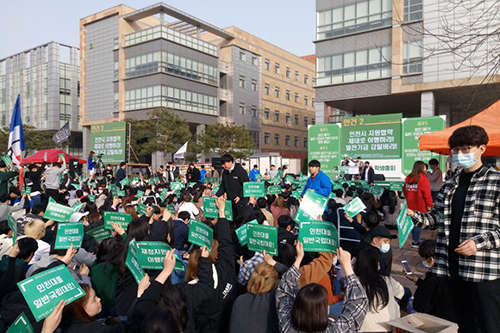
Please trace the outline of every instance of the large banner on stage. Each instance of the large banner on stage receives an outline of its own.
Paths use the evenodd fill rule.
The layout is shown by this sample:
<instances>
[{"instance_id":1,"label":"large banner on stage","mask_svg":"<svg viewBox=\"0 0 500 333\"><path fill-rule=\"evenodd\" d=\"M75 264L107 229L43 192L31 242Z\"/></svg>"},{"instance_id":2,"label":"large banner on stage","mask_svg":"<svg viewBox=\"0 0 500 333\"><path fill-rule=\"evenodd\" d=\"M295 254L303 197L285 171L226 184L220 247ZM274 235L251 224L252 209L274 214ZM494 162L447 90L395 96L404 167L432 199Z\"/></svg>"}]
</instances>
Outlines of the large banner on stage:
<instances>
[{"instance_id":1,"label":"large banner on stage","mask_svg":"<svg viewBox=\"0 0 500 333\"><path fill-rule=\"evenodd\" d=\"M365 160L396 159L401 158L401 128L402 114L386 114L388 115L366 116L362 116L350 118L345 118L342 123L341 140L341 156L346 155L354 159L359 155Z\"/></svg>"},{"instance_id":2,"label":"large banner on stage","mask_svg":"<svg viewBox=\"0 0 500 333\"><path fill-rule=\"evenodd\" d=\"M106 123L91 126L90 141L90 150L94 151L96 155L103 154L102 159L103 163L119 163L125 161L126 153L126 122L115 122L111 123Z\"/></svg>"},{"instance_id":3,"label":"large banner on stage","mask_svg":"<svg viewBox=\"0 0 500 333\"><path fill-rule=\"evenodd\" d=\"M313 125L308 128L308 161L317 160L321 163L321 170L331 178L335 177L334 167L339 166L340 156L340 124L324 124L320 125Z\"/></svg>"}]
</instances>

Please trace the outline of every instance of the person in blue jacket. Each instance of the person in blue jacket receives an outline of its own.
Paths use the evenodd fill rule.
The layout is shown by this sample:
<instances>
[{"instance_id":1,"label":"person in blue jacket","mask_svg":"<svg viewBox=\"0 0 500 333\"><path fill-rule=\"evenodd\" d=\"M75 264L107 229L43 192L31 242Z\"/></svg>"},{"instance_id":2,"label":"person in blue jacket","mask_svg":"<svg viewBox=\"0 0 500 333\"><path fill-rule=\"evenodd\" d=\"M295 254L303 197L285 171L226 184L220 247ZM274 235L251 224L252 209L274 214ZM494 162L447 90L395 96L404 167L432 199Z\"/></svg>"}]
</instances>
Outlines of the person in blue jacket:
<instances>
[{"instance_id":1,"label":"person in blue jacket","mask_svg":"<svg viewBox=\"0 0 500 333\"><path fill-rule=\"evenodd\" d=\"M332 184L330 178L324 173L320 169L321 165L319 161L315 160L311 160L308 165L309 165L309 169L310 175L301 194L302 197L307 190L311 190L316 193L326 197L330 197L329 196L332 190Z\"/></svg>"},{"instance_id":2,"label":"person in blue jacket","mask_svg":"<svg viewBox=\"0 0 500 333\"><path fill-rule=\"evenodd\" d=\"M252 170L249 173L249 177L251 181L257 181L257 175L261 173L260 172L258 168L258 165L254 165Z\"/></svg>"}]
</instances>

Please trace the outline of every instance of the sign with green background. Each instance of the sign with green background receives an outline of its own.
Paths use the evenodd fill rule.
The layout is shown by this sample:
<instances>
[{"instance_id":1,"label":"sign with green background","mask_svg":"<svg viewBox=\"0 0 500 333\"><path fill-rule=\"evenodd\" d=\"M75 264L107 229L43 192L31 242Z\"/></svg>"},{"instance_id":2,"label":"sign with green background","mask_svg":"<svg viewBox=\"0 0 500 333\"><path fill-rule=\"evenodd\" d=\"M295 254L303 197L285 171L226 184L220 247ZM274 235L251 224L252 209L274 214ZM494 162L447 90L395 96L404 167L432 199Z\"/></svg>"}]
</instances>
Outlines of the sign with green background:
<instances>
[{"instance_id":1,"label":"sign with green background","mask_svg":"<svg viewBox=\"0 0 500 333\"><path fill-rule=\"evenodd\" d=\"M241 226L237 229L236 228L235 232L240 243L243 246L247 244L247 224L258 224L257 220L253 220Z\"/></svg>"},{"instance_id":2,"label":"sign with green background","mask_svg":"<svg viewBox=\"0 0 500 333\"><path fill-rule=\"evenodd\" d=\"M308 190L305 193L296 215L294 219L298 222L305 222L315 220L324 213L325 208L329 199L321 195Z\"/></svg>"},{"instance_id":3,"label":"sign with green background","mask_svg":"<svg viewBox=\"0 0 500 333\"><path fill-rule=\"evenodd\" d=\"M203 197L203 213L206 218L211 218L211 219L220 217L219 216L218 209L216 205L216 198L214 197L210 197L207 196ZM230 200L225 200L225 210L224 208L225 217L228 221L232 221L233 220L233 216L232 203Z\"/></svg>"},{"instance_id":4,"label":"sign with green background","mask_svg":"<svg viewBox=\"0 0 500 333\"><path fill-rule=\"evenodd\" d=\"M102 158L102 163L119 163L125 161L126 153L126 132L127 122L114 122L112 123L108 123L92 125L90 131L90 150L94 151L96 155L100 154L104 154Z\"/></svg>"},{"instance_id":5,"label":"sign with green background","mask_svg":"<svg viewBox=\"0 0 500 333\"><path fill-rule=\"evenodd\" d=\"M31 324L26 316L24 312L12 323L12 324L6 333L32 333L35 331L34 330Z\"/></svg>"},{"instance_id":6,"label":"sign with green background","mask_svg":"<svg viewBox=\"0 0 500 333\"><path fill-rule=\"evenodd\" d=\"M334 167L338 166L340 162L340 157L339 153L340 149L340 124L323 124L321 125L314 125L309 127L308 132L308 161L317 160L321 163L321 170L332 179L335 177Z\"/></svg>"},{"instance_id":7,"label":"sign with green background","mask_svg":"<svg viewBox=\"0 0 500 333\"><path fill-rule=\"evenodd\" d=\"M269 226L254 224L247 223L247 246L250 251L262 252L265 250L268 254L276 256L278 255L278 240L277 233L278 235L277 227L273 226Z\"/></svg>"},{"instance_id":8,"label":"sign with green background","mask_svg":"<svg viewBox=\"0 0 500 333\"><path fill-rule=\"evenodd\" d=\"M206 246L209 251L211 252L213 236L213 229L207 225L199 221L192 219L190 219L189 229L188 242L192 243L201 247Z\"/></svg>"},{"instance_id":9,"label":"sign with green background","mask_svg":"<svg viewBox=\"0 0 500 333\"><path fill-rule=\"evenodd\" d=\"M339 239L337 230L332 222L312 221L310 222L301 222L299 230L299 240L303 243L304 251L313 252L328 252L332 253L336 251L339 246Z\"/></svg>"},{"instance_id":10,"label":"sign with green background","mask_svg":"<svg viewBox=\"0 0 500 333\"><path fill-rule=\"evenodd\" d=\"M59 302L65 300L68 304L85 295L85 293L71 274L66 266L61 265L34 275L22 281L17 284L31 311L34 317L37 322L50 315Z\"/></svg>"},{"instance_id":11,"label":"sign with green background","mask_svg":"<svg viewBox=\"0 0 500 333\"><path fill-rule=\"evenodd\" d=\"M117 223L121 224L122 228L125 230L127 229L128 225L131 221L132 220L132 216L131 215L127 213L113 212L104 212L104 224L105 228L109 230L113 230L112 224Z\"/></svg>"},{"instance_id":12,"label":"sign with green background","mask_svg":"<svg viewBox=\"0 0 500 333\"><path fill-rule=\"evenodd\" d=\"M266 196L266 192L264 183L256 182L247 182L243 183L243 196L246 197L256 196L257 198Z\"/></svg>"},{"instance_id":13,"label":"sign with green background","mask_svg":"<svg viewBox=\"0 0 500 333\"><path fill-rule=\"evenodd\" d=\"M87 234L92 237L98 242L104 240L104 239L112 237L112 234L110 230L106 229L105 228L104 226L100 226L91 230L87 231Z\"/></svg>"},{"instance_id":14,"label":"sign with green background","mask_svg":"<svg viewBox=\"0 0 500 333\"><path fill-rule=\"evenodd\" d=\"M268 193L271 195L277 194L281 194L282 192L281 186L279 185L273 185L268 187Z\"/></svg>"},{"instance_id":15,"label":"sign with green background","mask_svg":"<svg viewBox=\"0 0 500 333\"><path fill-rule=\"evenodd\" d=\"M73 208L69 207L59 204L52 202L49 201L47 207L43 216L46 219L53 220L59 222L65 222L69 221L71 216L73 213Z\"/></svg>"},{"instance_id":16,"label":"sign with green background","mask_svg":"<svg viewBox=\"0 0 500 333\"><path fill-rule=\"evenodd\" d=\"M143 278L145 272L144 271L140 266L137 257L138 247L136 242L134 238L131 242L130 240L127 256L125 262L126 265L129 270L133 276L137 284L139 284L141 279Z\"/></svg>"},{"instance_id":17,"label":"sign with green background","mask_svg":"<svg viewBox=\"0 0 500 333\"><path fill-rule=\"evenodd\" d=\"M350 218L354 218L356 215L360 213L366 209L366 207L359 197L352 199L347 205L343 206L344 211L348 214Z\"/></svg>"},{"instance_id":18,"label":"sign with green background","mask_svg":"<svg viewBox=\"0 0 500 333\"><path fill-rule=\"evenodd\" d=\"M84 233L84 229L83 222L73 222L71 223L58 223L57 229L56 238L54 249L69 249L72 243L75 249L79 249L82 245Z\"/></svg>"},{"instance_id":19,"label":"sign with green background","mask_svg":"<svg viewBox=\"0 0 500 333\"><path fill-rule=\"evenodd\" d=\"M163 262L167 251L171 250L171 247L167 243L159 241L142 241L137 243L137 258L139 266L143 269L163 270ZM176 256L176 260L175 264L174 269L180 271L185 271L185 267L181 259Z\"/></svg>"},{"instance_id":20,"label":"sign with green background","mask_svg":"<svg viewBox=\"0 0 500 333\"><path fill-rule=\"evenodd\" d=\"M414 227L411 217L407 215L408 208L406 202L403 202L401 210L396 221L398 230L399 244L399 248L401 248L406 242L410 234Z\"/></svg>"},{"instance_id":21,"label":"sign with green background","mask_svg":"<svg viewBox=\"0 0 500 333\"><path fill-rule=\"evenodd\" d=\"M419 151L419 139L421 135L438 131L446 128L446 116L433 116L431 117L408 118L403 120L402 128L403 146L403 167L402 171L404 175L410 174L412 170L414 162L419 161L423 161L426 163L433 158L437 159L440 163L441 170L444 172L445 168L445 157L429 151Z\"/></svg>"},{"instance_id":22,"label":"sign with green background","mask_svg":"<svg viewBox=\"0 0 500 333\"><path fill-rule=\"evenodd\" d=\"M10 214L8 214L7 217L7 221L9 228L13 231L12 233L12 237L13 245L15 245L17 239L18 231L18 227L16 219Z\"/></svg>"}]
</instances>

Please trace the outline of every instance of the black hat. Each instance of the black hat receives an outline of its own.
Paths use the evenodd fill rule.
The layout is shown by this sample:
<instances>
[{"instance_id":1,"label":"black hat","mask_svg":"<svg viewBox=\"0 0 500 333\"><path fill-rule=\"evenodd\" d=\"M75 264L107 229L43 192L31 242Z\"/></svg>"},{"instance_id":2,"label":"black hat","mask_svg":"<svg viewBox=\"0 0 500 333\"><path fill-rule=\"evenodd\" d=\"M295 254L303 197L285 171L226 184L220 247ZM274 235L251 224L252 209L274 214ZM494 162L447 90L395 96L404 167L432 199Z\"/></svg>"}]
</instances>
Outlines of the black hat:
<instances>
[{"instance_id":1,"label":"black hat","mask_svg":"<svg viewBox=\"0 0 500 333\"><path fill-rule=\"evenodd\" d=\"M375 237L379 237L393 239L397 238L397 235L395 235L391 234L389 230L386 227L382 226L377 226L375 227L370 229L368 233L369 234L369 238L372 239Z\"/></svg>"}]
</instances>

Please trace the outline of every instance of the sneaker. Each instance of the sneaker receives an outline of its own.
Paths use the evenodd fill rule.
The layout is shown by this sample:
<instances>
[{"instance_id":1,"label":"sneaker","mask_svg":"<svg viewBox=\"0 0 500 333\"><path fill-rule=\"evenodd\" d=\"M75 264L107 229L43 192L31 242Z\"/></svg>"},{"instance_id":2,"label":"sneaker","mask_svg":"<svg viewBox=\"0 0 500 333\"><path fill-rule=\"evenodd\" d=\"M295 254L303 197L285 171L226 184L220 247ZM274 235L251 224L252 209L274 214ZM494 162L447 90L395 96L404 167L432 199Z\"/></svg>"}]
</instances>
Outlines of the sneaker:
<instances>
[{"instance_id":1,"label":"sneaker","mask_svg":"<svg viewBox=\"0 0 500 333\"><path fill-rule=\"evenodd\" d=\"M413 242L412 240L412 246L411 244L412 248L418 248L420 244L419 242Z\"/></svg>"}]
</instances>

